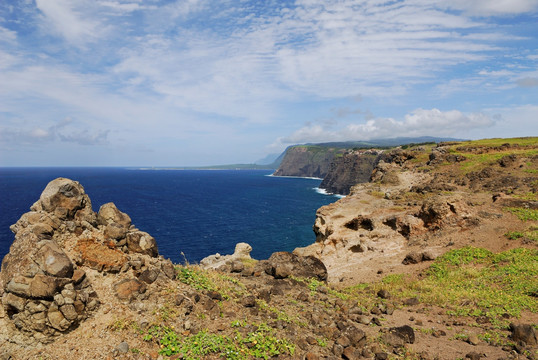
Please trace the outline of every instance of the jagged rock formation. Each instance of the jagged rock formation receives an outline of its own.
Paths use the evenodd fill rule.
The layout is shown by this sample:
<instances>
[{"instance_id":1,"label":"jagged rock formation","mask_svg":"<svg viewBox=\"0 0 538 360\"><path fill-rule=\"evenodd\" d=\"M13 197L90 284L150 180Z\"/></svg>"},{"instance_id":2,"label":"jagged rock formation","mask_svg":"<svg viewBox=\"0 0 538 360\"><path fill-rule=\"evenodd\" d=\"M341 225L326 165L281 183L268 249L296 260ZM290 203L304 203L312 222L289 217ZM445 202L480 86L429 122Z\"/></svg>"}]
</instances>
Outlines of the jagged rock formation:
<instances>
[{"instance_id":1,"label":"jagged rock formation","mask_svg":"<svg viewBox=\"0 0 538 360\"><path fill-rule=\"evenodd\" d=\"M222 255L218 253L213 255L208 256L200 261L200 266L206 269L217 269L228 266L232 268L234 272L241 272L244 268L243 262L245 261L252 260L250 253L252 251L252 247L246 243L237 243L233 255Z\"/></svg>"},{"instance_id":2,"label":"jagged rock formation","mask_svg":"<svg viewBox=\"0 0 538 360\"><path fill-rule=\"evenodd\" d=\"M135 228L129 216L119 211L113 203L104 204L98 213L93 212L90 199L78 182L63 178L59 178L49 183L36 203L11 228L16 237L8 253L2 261L0 276L0 290L3 309L13 327L12 341L24 344L45 343L52 341L56 336L74 329L97 309L103 300L95 289L103 284L97 284L87 275L98 273L117 274L113 289L118 299L130 301L145 298L145 286L155 281L157 277L174 278L173 264L158 257L157 243L150 235Z\"/></svg>"},{"instance_id":3,"label":"jagged rock formation","mask_svg":"<svg viewBox=\"0 0 538 360\"><path fill-rule=\"evenodd\" d=\"M534 209L538 206L534 200L523 199L522 195L532 193L538 183L534 174L537 158L526 154L532 154L532 147L526 150L515 148L524 155L509 155L499 158L492 156L492 164L475 166L471 172L461 165L472 155L462 154L450 144L441 144L428 149L421 146L403 150L399 149L386 151L371 173L370 182L355 185L347 197L319 209L314 227L316 242L308 247L296 249L295 254L316 256L327 266L330 282L356 281L353 269L359 266L370 269L369 277L376 278L376 270L382 271L387 265L392 268L434 259L436 255L446 251L447 244L454 245L456 240L446 241L447 238L456 239L474 234L473 241L478 246L488 247L489 237L504 234L499 228L499 219L509 215L504 209L511 207ZM499 150L483 148L472 152L481 151L486 154ZM516 191L520 197L505 195ZM499 193L493 197L485 190ZM505 146L503 152L510 148Z\"/></svg>"},{"instance_id":4,"label":"jagged rock formation","mask_svg":"<svg viewBox=\"0 0 538 360\"><path fill-rule=\"evenodd\" d=\"M309 177L324 178L328 172L332 161L338 154L342 154L346 150L341 148L310 145L301 145L288 148L280 165L273 175L278 176L286 176Z\"/></svg>"},{"instance_id":5,"label":"jagged rock formation","mask_svg":"<svg viewBox=\"0 0 538 360\"><path fill-rule=\"evenodd\" d=\"M344 195L348 195L351 187L359 183L365 183L370 181L372 172L378 163L387 157L383 156L383 151L371 149L369 150L355 150L349 151L342 155L334 158L330 165L328 172L319 187L325 190L329 193Z\"/></svg>"}]
</instances>

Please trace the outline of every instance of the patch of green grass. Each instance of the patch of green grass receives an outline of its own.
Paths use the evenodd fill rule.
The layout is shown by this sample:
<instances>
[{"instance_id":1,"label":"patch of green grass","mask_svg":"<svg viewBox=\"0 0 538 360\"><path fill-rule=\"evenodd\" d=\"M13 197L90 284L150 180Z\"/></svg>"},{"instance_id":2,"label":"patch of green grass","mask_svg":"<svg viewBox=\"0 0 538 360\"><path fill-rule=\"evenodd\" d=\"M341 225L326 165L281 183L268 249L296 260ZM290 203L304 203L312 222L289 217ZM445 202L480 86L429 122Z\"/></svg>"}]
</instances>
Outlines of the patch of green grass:
<instances>
[{"instance_id":1,"label":"patch of green grass","mask_svg":"<svg viewBox=\"0 0 538 360\"><path fill-rule=\"evenodd\" d=\"M404 274L389 274L382 279L382 283L387 284L401 284L404 279Z\"/></svg>"},{"instance_id":2,"label":"patch of green grass","mask_svg":"<svg viewBox=\"0 0 538 360\"><path fill-rule=\"evenodd\" d=\"M419 286L424 294L421 299L429 299L439 301L452 309L451 313L459 315L484 316L499 320L502 314L506 313L512 316L518 316L524 310L538 312L538 301L530 295L538 289L538 251L523 249L515 249L495 255L486 250L471 247L451 251L438 259L430 268L428 272L429 276L421 282Z\"/></svg>"},{"instance_id":3,"label":"patch of green grass","mask_svg":"<svg viewBox=\"0 0 538 360\"><path fill-rule=\"evenodd\" d=\"M514 231L505 233L504 236L511 240L526 239L538 243L538 227L529 227L529 228L523 231Z\"/></svg>"},{"instance_id":4,"label":"patch of green grass","mask_svg":"<svg viewBox=\"0 0 538 360\"><path fill-rule=\"evenodd\" d=\"M228 359L239 359L260 358L267 359L281 354L288 355L293 355L295 351L295 345L286 339L277 338L274 334L274 330L270 328L267 324L263 323L258 325L252 324L255 330L243 335L238 331L233 338L223 335L219 335L210 333L206 330L201 331L196 334L188 336L183 336L175 331L172 327L152 326L144 337L144 341L154 341L158 343L160 347L159 354L167 356L182 354L184 359L192 360L214 355Z\"/></svg>"},{"instance_id":5,"label":"patch of green grass","mask_svg":"<svg viewBox=\"0 0 538 360\"><path fill-rule=\"evenodd\" d=\"M511 154L529 157L534 156L538 154L536 147L538 144L538 137L529 137L527 138L497 139L486 139L473 141L461 142L454 145L449 149L449 152L458 155L465 156L466 160L461 163L460 167L463 173L479 170L485 167L493 164L503 157ZM505 144L516 145L520 146L508 149L482 153L467 152L466 148L470 147L477 148L482 148L499 147Z\"/></svg>"},{"instance_id":6,"label":"patch of green grass","mask_svg":"<svg viewBox=\"0 0 538 360\"><path fill-rule=\"evenodd\" d=\"M177 271L177 279L199 291L205 290L210 291L217 291L226 300L230 299L233 296L241 296L245 291L246 287L238 280L232 277L209 270L204 270L196 266L188 265L189 266L179 267Z\"/></svg>"},{"instance_id":7,"label":"patch of green grass","mask_svg":"<svg viewBox=\"0 0 538 360\"><path fill-rule=\"evenodd\" d=\"M166 304L155 310L154 314L158 317L160 321L165 322L166 322L177 317L179 314L177 308L168 304Z\"/></svg>"},{"instance_id":8,"label":"patch of green grass","mask_svg":"<svg viewBox=\"0 0 538 360\"><path fill-rule=\"evenodd\" d=\"M520 220L525 221L538 221L538 210L534 209L530 209L515 207L508 207L504 209L506 210L517 216Z\"/></svg>"},{"instance_id":9,"label":"patch of green grass","mask_svg":"<svg viewBox=\"0 0 538 360\"><path fill-rule=\"evenodd\" d=\"M313 293L317 292L320 287L325 287L327 284L323 282L313 278L301 278L293 277L293 279L297 281L306 283L311 292L312 293ZM349 297L349 295L345 293L329 287L328 289L327 287L327 293L335 297L339 298L343 300L347 300Z\"/></svg>"},{"instance_id":10,"label":"patch of green grass","mask_svg":"<svg viewBox=\"0 0 538 360\"><path fill-rule=\"evenodd\" d=\"M197 290L207 290L212 291L216 290L215 284L211 281L207 275L207 272L188 266L180 267L177 274L177 279L186 284L192 287Z\"/></svg>"},{"instance_id":11,"label":"patch of green grass","mask_svg":"<svg viewBox=\"0 0 538 360\"><path fill-rule=\"evenodd\" d=\"M518 317L523 311L538 312L538 300L535 296L538 291L538 250L513 249L496 255L485 249L469 247L450 251L436 259L420 279L416 280L405 274L392 274L385 277L378 283L372 284L367 288L355 286L346 290L362 306L368 309L378 301L374 294L382 288L392 293L391 301L413 297L418 297L421 303L443 307L448 314L473 317L486 316L497 327L503 327L507 325L503 315Z\"/></svg>"},{"instance_id":12,"label":"patch of green grass","mask_svg":"<svg viewBox=\"0 0 538 360\"><path fill-rule=\"evenodd\" d=\"M538 137L523 137L519 138L497 138L485 139L469 141L465 141L457 143L457 146L475 146L494 147L501 146L505 144L509 144L512 145L516 144L520 146L532 146L538 144Z\"/></svg>"},{"instance_id":13,"label":"patch of green grass","mask_svg":"<svg viewBox=\"0 0 538 360\"><path fill-rule=\"evenodd\" d=\"M538 200L538 194L531 192L529 192L525 194L518 194L512 195L516 198L517 198L530 201L534 201Z\"/></svg>"}]
</instances>

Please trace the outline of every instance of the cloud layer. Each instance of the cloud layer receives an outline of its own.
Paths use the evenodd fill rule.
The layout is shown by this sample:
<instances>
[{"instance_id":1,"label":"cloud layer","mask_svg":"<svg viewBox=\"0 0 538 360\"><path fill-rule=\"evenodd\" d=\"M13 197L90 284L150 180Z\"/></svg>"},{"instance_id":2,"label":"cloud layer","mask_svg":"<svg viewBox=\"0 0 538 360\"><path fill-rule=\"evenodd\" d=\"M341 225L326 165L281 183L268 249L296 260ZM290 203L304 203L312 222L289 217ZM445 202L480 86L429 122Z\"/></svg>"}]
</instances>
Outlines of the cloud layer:
<instances>
[{"instance_id":1,"label":"cloud layer","mask_svg":"<svg viewBox=\"0 0 538 360\"><path fill-rule=\"evenodd\" d=\"M536 105L538 70L536 13L538 0L478 0L474 1L408 0L391 1L367 0L226 1L188 0L169 1L103 0L40 0L0 4L0 111L0 141L18 137L40 145L44 139L71 147L87 145L113 148L122 143L135 143L175 162L189 152L203 153L204 161L219 162L248 161L245 149L251 149L252 159L262 157L263 145L272 144L399 136L403 134L464 135L470 129L495 130L494 113L487 109ZM50 132L57 119L76 118L78 125L67 132ZM342 113L337 122L327 125L333 108ZM147 161L165 161L147 157Z\"/></svg>"},{"instance_id":2,"label":"cloud layer","mask_svg":"<svg viewBox=\"0 0 538 360\"><path fill-rule=\"evenodd\" d=\"M327 122L310 124L298 130L290 136L278 139L278 143L286 145L309 142L338 141L350 141L358 139L366 140L382 138L401 137L416 137L437 134L444 137L457 136L471 129L486 128L494 125L493 119L483 113L465 114L457 110L453 110L444 112L437 109L426 110L422 109L417 109L405 116L403 120L398 120L391 118L376 118L358 123L339 124L338 122Z\"/></svg>"}]
</instances>

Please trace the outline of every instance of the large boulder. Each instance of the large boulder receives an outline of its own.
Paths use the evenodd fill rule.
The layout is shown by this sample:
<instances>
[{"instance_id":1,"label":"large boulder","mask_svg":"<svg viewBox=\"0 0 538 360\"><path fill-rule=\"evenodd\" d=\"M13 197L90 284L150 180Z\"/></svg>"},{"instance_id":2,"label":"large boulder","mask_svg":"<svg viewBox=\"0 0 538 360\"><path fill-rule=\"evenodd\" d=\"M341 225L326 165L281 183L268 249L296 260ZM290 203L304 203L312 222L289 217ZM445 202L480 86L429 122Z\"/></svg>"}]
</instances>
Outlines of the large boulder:
<instances>
[{"instance_id":1,"label":"large boulder","mask_svg":"<svg viewBox=\"0 0 538 360\"><path fill-rule=\"evenodd\" d=\"M218 253L213 255L208 256L201 260L200 264L203 268L210 269L217 269L222 268L228 266L228 265L232 267L232 271L234 271L234 265L237 269L242 263L242 261L251 260L250 252L252 251L252 247L249 244L241 242L243 243L237 243L233 254L229 255L222 255Z\"/></svg>"},{"instance_id":2,"label":"large boulder","mask_svg":"<svg viewBox=\"0 0 538 360\"><path fill-rule=\"evenodd\" d=\"M49 183L41 195L39 200L31 207L32 210L37 211L41 210L45 212L51 213L61 219L72 219L77 211L81 209L87 205L91 206L89 198L85 193L83 187L78 182L63 178L57 178Z\"/></svg>"},{"instance_id":3,"label":"large boulder","mask_svg":"<svg viewBox=\"0 0 538 360\"><path fill-rule=\"evenodd\" d=\"M312 256L301 256L288 252L274 252L265 264L265 272L270 275L278 279L282 279L291 276L309 278L315 278L323 281L327 280L327 270L324 264L318 259Z\"/></svg>"},{"instance_id":4,"label":"large boulder","mask_svg":"<svg viewBox=\"0 0 538 360\"><path fill-rule=\"evenodd\" d=\"M115 205L116 204L110 202L101 206L97 215L97 220L99 224L105 226L105 236L112 239L117 240L123 239L126 235L131 225L131 218L126 214L120 211Z\"/></svg>"}]
</instances>

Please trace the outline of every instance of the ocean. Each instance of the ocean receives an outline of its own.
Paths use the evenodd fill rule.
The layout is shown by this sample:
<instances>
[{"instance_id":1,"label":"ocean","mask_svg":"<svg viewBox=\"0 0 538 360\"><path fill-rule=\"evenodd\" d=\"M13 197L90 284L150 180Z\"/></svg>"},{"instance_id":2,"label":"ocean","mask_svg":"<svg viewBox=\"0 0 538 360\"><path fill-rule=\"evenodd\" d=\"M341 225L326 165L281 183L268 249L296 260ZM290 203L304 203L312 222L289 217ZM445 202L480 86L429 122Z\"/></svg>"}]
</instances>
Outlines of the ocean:
<instances>
[{"instance_id":1,"label":"ocean","mask_svg":"<svg viewBox=\"0 0 538 360\"><path fill-rule=\"evenodd\" d=\"M114 202L119 209L128 214L137 228L150 234L156 239L160 254L176 263L187 261L194 263L211 254L232 254L237 242L248 242L253 248L251 256L257 259L267 259L274 251L290 251L297 247L309 245L316 240L312 229L317 208L338 200L335 196L323 194L316 190L321 181L317 179L275 177L269 176L273 171L259 170L151 170L120 168L0 168L0 260L8 252L15 235L8 229L38 199L48 182L58 177L66 177L80 182L91 199L93 210L98 211L100 206L108 202Z\"/></svg>"}]
</instances>

